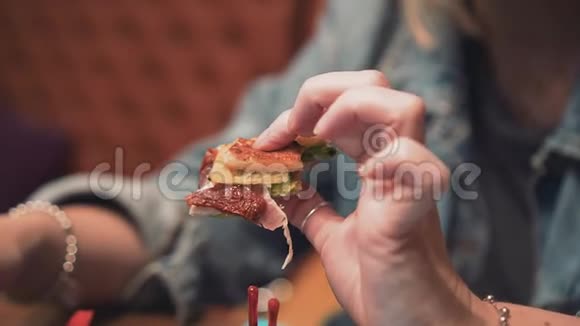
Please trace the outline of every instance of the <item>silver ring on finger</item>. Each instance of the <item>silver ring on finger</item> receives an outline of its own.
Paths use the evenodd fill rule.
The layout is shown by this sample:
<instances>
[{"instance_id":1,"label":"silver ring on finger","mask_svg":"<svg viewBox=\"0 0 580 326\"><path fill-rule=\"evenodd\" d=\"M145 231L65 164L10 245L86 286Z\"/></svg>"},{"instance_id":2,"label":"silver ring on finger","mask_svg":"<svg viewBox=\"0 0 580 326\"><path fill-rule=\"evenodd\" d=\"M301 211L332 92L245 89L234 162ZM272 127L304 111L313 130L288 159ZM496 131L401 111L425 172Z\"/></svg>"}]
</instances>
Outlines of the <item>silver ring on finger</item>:
<instances>
[{"instance_id":1,"label":"silver ring on finger","mask_svg":"<svg viewBox=\"0 0 580 326\"><path fill-rule=\"evenodd\" d=\"M319 210L324 207L330 206L330 202L329 204L327 201L323 201L319 203L314 207L313 207L303 220L301 224L300 229L302 232L304 229L306 224L311 217Z\"/></svg>"}]
</instances>

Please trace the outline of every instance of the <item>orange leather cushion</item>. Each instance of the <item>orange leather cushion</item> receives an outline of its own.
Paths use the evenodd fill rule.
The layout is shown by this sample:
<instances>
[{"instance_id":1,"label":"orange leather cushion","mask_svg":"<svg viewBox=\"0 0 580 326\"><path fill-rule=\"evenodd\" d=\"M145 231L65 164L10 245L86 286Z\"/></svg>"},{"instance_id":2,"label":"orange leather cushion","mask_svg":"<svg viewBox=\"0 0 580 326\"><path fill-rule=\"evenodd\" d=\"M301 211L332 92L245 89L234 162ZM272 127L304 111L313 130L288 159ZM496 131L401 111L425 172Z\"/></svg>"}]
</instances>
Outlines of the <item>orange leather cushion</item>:
<instances>
[{"instance_id":1,"label":"orange leather cushion","mask_svg":"<svg viewBox=\"0 0 580 326\"><path fill-rule=\"evenodd\" d=\"M3 99L36 122L64 129L73 141L74 153L70 163L74 170L90 170L103 161L113 162L116 147L123 147L124 153L122 171L129 174L140 164L146 162L155 167L192 141L216 131L226 124L238 98L248 81L265 72L276 71L282 69L304 36L305 26L310 29L313 8L317 8L312 0L250 0L246 1L198 0L91 1L39 0L35 1L5 0L0 2L0 38L4 41L0 55L0 89Z\"/></svg>"}]
</instances>

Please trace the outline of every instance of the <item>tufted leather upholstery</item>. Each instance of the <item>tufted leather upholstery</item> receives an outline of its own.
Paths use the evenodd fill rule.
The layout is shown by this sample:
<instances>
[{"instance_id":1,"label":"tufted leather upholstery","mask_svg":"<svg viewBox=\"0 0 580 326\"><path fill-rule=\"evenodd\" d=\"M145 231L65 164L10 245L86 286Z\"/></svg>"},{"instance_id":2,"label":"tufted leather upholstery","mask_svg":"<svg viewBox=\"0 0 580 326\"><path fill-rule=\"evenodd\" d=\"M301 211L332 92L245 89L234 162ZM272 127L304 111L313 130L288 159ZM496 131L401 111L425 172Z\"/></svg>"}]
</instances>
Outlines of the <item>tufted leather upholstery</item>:
<instances>
[{"instance_id":1,"label":"tufted leather upholstery","mask_svg":"<svg viewBox=\"0 0 580 326\"><path fill-rule=\"evenodd\" d=\"M121 145L125 150L123 171L130 174L139 163L149 162L157 166L191 141L214 132L225 125L237 99L247 82L260 74L281 70L312 24L313 13L320 1L304 0L125 0L107 1L85 0L71 1L55 0L1 0L0 5L0 89L2 100L38 123L64 129L74 143L74 154L71 162L74 170L90 170L103 161L113 161L114 148Z\"/></svg>"}]
</instances>

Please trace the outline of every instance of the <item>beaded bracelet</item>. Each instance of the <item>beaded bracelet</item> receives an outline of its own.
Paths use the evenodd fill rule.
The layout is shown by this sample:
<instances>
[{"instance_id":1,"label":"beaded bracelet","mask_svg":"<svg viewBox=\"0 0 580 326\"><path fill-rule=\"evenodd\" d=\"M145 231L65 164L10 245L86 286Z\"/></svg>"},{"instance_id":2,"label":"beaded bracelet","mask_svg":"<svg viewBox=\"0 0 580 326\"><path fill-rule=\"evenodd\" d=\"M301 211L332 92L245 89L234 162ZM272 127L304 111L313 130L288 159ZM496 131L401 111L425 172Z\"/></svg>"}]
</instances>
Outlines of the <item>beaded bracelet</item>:
<instances>
[{"instance_id":1,"label":"beaded bracelet","mask_svg":"<svg viewBox=\"0 0 580 326\"><path fill-rule=\"evenodd\" d=\"M510 312L509 308L506 307L506 306L499 308L496 303L493 295L488 295L482 300L492 305L493 307L497 312L499 316L499 320L498 325L501 326L509 326Z\"/></svg>"},{"instance_id":2,"label":"beaded bracelet","mask_svg":"<svg viewBox=\"0 0 580 326\"><path fill-rule=\"evenodd\" d=\"M78 288L75 282L71 276L75 269L77 259L78 247L78 243L77 238L73 232L72 222L65 212L58 207L45 201L30 201L9 210L9 217L12 219L18 219L28 214L35 212L42 212L54 218L59 224L65 234L66 251L62 265L62 270L54 287L48 296L54 296L59 299L60 303L69 308L73 308L78 302Z\"/></svg>"}]
</instances>

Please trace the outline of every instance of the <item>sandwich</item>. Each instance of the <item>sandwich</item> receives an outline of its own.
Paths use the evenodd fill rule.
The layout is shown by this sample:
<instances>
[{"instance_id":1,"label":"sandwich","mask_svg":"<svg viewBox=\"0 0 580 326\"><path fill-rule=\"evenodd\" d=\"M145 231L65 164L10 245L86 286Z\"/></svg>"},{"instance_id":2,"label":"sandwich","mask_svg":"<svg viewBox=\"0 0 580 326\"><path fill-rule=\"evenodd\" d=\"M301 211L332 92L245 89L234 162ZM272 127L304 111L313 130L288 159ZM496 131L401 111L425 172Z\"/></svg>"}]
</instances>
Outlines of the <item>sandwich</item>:
<instances>
[{"instance_id":1,"label":"sandwich","mask_svg":"<svg viewBox=\"0 0 580 326\"><path fill-rule=\"evenodd\" d=\"M320 139L313 137L298 137L294 143L284 149L268 152L258 150L253 148L254 139L239 138L231 143L208 149L201 164L199 174L198 190L187 196L186 201L190 208L189 215L196 216L225 217L238 216L269 230L273 231L281 227L289 247L288 253L282 268L286 267L293 258L292 242L288 226L288 220L284 212L274 199L282 197L286 198L298 194L302 189L302 175L308 163L327 159L335 155L335 149Z\"/></svg>"}]
</instances>

